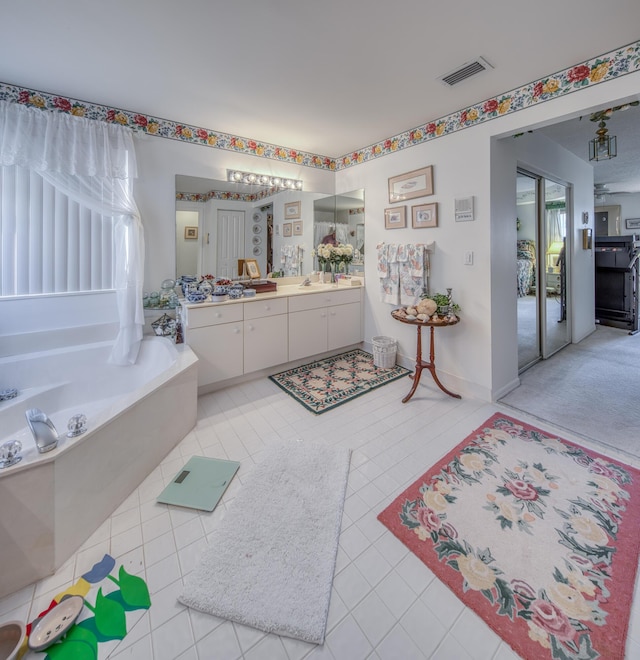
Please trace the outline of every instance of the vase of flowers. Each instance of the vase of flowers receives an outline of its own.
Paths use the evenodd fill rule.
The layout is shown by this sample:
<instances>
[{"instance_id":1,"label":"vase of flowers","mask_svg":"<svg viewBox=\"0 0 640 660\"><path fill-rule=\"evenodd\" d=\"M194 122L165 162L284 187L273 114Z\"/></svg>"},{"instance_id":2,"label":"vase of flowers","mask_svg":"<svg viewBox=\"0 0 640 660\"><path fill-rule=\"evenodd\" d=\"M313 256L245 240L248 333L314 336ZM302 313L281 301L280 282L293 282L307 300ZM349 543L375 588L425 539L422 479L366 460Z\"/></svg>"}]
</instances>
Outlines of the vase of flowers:
<instances>
[{"instance_id":1,"label":"vase of flowers","mask_svg":"<svg viewBox=\"0 0 640 660\"><path fill-rule=\"evenodd\" d=\"M335 274L341 270L345 273L348 273L348 265L353 259L353 245L340 243L336 245L322 243L311 253L318 259L319 269L321 272L331 272L331 281L335 283Z\"/></svg>"}]
</instances>

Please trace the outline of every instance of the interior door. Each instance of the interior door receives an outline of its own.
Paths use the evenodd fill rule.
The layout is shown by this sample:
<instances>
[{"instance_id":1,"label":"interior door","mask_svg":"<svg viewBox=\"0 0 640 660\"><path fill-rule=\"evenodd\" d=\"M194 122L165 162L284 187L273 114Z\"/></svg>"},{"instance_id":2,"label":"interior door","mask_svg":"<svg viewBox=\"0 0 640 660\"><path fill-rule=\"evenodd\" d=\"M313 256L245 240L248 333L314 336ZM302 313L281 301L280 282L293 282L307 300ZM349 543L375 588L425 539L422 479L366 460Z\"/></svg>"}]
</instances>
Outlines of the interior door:
<instances>
[{"instance_id":1,"label":"interior door","mask_svg":"<svg viewBox=\"0 0 640 660\"><path fill-rule=\"evenodd\" d=\"M244 258L245 252L245 211L218 210L216 228L216 264L215 273L216 277L233 279L238 277L238 259Z\"/></svg>"}]
</instances>

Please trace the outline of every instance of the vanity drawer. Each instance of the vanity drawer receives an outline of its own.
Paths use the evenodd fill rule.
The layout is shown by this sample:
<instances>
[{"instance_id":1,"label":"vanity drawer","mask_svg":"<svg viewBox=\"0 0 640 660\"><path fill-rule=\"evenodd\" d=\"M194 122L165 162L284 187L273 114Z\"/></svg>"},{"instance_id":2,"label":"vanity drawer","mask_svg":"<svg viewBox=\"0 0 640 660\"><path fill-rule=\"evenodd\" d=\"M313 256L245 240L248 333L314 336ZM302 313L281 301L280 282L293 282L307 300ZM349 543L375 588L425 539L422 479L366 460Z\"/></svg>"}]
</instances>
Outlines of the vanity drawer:
<instances>
[{"instance_id":1,"label":"vanity drawer","mask_svg":"<svg viewBox=\"0 0 640 660\"><path fill-rule=\"evenodd\" d=\"M244 303L244 319L249 320L277 315L286 314L288 310L287 299L283 298L275 299L274 297L266 300L258 300Z\"/></svg>"},{"instance_id":2,"label":"vanity drawer","mask_svg":"<svg viewBox=\"0 0 640 660\"><path fill-rule=\"evenodd\" d=\"M336 289L317 293L293 296L289 300L289 312L301 311L356 302L360 302L361 296L360 288L350 288L344 290Z\"/></svg>"},{"instance_id":3,"label":"vanity drawer","mask_svg":"<svg viewBox=\"0 0 640 660\"><path fill-rule=\"evenodd\" d=\"M196 328L227 323L237 322L243 320L243 304L222 304L219 306L211 306L196 308L193 307L187 308L187 314L186 325L190 328Z\"/></svg>"}]
</instances>

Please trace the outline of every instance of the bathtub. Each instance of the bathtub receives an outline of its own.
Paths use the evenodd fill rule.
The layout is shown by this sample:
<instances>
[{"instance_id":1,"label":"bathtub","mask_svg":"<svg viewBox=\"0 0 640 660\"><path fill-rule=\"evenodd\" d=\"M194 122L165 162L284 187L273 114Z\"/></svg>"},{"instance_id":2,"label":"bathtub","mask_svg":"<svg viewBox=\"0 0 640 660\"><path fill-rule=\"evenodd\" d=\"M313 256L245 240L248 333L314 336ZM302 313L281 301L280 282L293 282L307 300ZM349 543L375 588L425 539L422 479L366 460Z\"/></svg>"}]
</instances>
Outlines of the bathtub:
<instances>
[{"instance_id":1,"label":"bathtub","mask_svg":"<svg viewBox=\"0 0 640 660\"><path fill-rule=\"evenodd\" d=\"M187 345L176 346L162 337L148 337L143 340L137 364L125 367L112 365L107 362L113 342L103 342L0 358L0 390L15 386L20 391L17 398L0 402L0 443L17 438L22 444L22 461L0 471L0 597L51 574L70 557L195 425L197 413L197 358ZM36 407L42 409L51 419L61 437L55 450L40 455L26 423L25 410ZM76 413L84 413L88 420L86 433L74 438L66 438L67 422Z\"/></svg>"}]
</instances>

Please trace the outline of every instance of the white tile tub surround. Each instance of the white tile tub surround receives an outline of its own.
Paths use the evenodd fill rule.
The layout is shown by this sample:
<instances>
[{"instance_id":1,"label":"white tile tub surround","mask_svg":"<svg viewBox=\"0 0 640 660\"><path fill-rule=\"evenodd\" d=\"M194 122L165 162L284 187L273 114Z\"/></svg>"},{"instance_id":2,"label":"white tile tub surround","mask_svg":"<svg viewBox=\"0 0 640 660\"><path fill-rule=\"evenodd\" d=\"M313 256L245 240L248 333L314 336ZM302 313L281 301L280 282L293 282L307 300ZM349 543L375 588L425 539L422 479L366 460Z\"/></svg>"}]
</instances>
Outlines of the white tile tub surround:
<instances>
[{"instance_id":1,"label":"white tile tub surround","mask_svg":"<svg viewBox=\"0 0 640 660\"><path fill-rule=\"evenodd\" d=\"M0 566L0 597L50 574L62 565L100 526L195 425L197 414L197 357L186 345L176 346L166 339L151 337L143 339L138 364L126 367L107 364L111 341L0 359L0 386L17 387L20 395L15 399L0 403L0 443L16 437L23 443L22 462L0 471L0 544L2 559ZM57 449L39 455L24 416L25 409L39 407L52 419L61 437ZM74 413L85 413L88 419L88 432L74 439L66 438L67 421Z\"/></svg>"}]
</instances>

